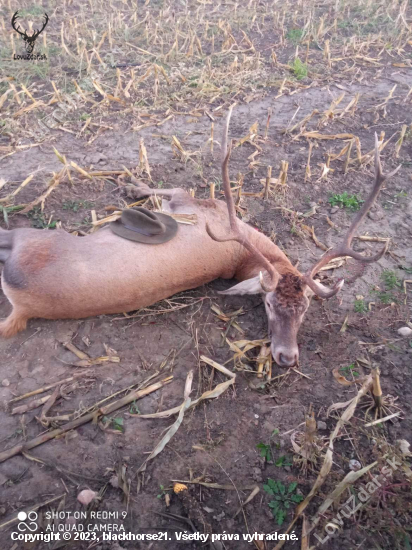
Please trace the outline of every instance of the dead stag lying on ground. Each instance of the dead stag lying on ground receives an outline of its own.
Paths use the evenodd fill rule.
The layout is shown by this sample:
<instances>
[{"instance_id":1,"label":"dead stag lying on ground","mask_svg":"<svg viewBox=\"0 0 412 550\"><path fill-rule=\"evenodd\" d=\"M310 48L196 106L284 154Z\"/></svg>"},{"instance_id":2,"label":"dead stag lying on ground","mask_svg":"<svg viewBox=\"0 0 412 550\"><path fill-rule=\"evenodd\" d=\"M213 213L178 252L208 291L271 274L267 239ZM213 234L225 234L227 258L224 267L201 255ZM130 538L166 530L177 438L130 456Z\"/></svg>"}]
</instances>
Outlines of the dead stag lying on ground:
<instances>
[{"instance_id":1,"label":"dead stag lying on ground","mask_svg":"<svg viewBox=\"0 0 412 550\"><path fill-rule=\"evenodd\" d=\"M230 226L224 201L211 199L201 200L193 198L182 189L151 189L144 184L139 187L141 197L157 194L170 200L163 205L172 213L197 215L197 225L180 225L177 235L170 241L152 246L123 239L106 228L85 237L73 236L62 230L48 231L33 229L0 230L0 261L5 262L2 277L3 291L13 306L12 312L0 325L0 334L6 337L11 336L26 327L27 320L34 317L50 319L81 318L103 314L127 312L148 306L182 291L195 288L218 278L235 278L242 281L222 294L262 294L268 318L272 353L275 360L282 367L294 366L298 360L297 334L313 293L324 299L332 297L342 288L343 279L330 289L313 279L320 268L336 257L349 256L361 261L372 262L380 258L385 250L372 257L365 257L351 249L351 242L356 230L375 200L385 179L380 163L377 139L375 135L375 183L372 191L355 217L341 244L330 250L305 274L301 274L291 263L283 252L268 238L237 218L229 180L228 165L231 147L227 147L228 130L231 113L230 109L225 126L222 144L222 175Z\"/></svg>"}]
</instances>

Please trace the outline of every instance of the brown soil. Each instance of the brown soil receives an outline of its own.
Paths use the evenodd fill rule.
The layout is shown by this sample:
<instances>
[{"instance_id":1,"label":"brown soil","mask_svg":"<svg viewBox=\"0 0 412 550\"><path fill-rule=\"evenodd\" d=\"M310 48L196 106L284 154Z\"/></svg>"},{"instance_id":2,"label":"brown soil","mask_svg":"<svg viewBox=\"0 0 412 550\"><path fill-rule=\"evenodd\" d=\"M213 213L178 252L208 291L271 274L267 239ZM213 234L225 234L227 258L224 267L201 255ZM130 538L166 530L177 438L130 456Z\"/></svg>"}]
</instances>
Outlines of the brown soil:
<instances>
[{"instance_id":1,"label":"brown soil","mask_svg":"<svg viewBox=\"0 0 412 550\"><path fill-rule=\"evenodd\" d=\"M260 385L254 375L238 371L235 385L218 398L187 412L175 436L138 479L136 471L175 419L139 419L129 406L111 415L120 430L90 423L0 465L0 524L59 494L66 496L60 510L75 512L85 510L76 498L81 489L105 490L97 509L117 513L120 519L95 522L123 524L127 533L154 533L167 530L171 538L168 542L71 542L71 548L119 549L124 548L182 548L173 533L192 529L190 525L158 514L171 513L186 517L190 514L182 499L172 494L170 508L166 507L164 493L171 494L172 480L201 480L236 487L222 490L192 484L189 491L214 533L264 533L283 532L274 521L263 486L268 478L297 483L300 494L308 495L319 469L305 476L297 465L282 467L274 464L281 456L294 457L289 433L301 425L311 404L321 427L319 434L329 437L337 418L325 416L329 405L353 398L356 388L337 385L331 370L355 364L360 376L369 372L365 362L380 366L383 394L396 396L403 415L379 426L379 435L393 445L397 439L412 439L412 339L401 339L396 330L411 320L409 297L406 303L402 285L390 291L382 281L383 270L391 270L401 284L412 277L412 198L411 191L412 141L409 133L397 159L394 155L395 137L382 155L385 172L402 162L402 169L387 185L359 233L391 237L390 253L368 268L351 261L333 273L333 278L345 277L346 282L339 296L326 302L314 299L299 333L300 375L293 370L270 385ZM89 406L129 386L142 382L160 368L165 377L173 373L173 383L135 403L143 415L181 405L187 373L194 370L192 399L227 379L199 360L202 354L232 369L232 355L221 334L234 341L244 337L215 316L210 308L213 302L225 313L245 309L237 320L248 340L264 338L267 328L264 308L259 297L223 297L216 293L233 283L218 281L176 297L176 301L207 298L173 313L156 315L156 306L143 318L117 319L112 316L66 321L30 320L27 330L8 340L0 340L0 399L6 405L10 399L72 375L79 370L69 364L79 360L61 344L68 340L91 357L107 355L105 345L118 353L120 363L103 363L52 408L53 417ZM312 181L304 183L308 149L307 140L282 133L300 104L298 121L317 108L321 113L342 90L315 82L311 88L275 100L276 92L269 91L234 109L230 135L241 139L257 119L263 130L269 106L274 109L267 140L257 142L262 149L258 166L250 170L248 157L256 150L249 142L234 150L230 168L233 181L238 172L244 174L244 192L259 192L269 163L276 178L281 160L289 160L288 189L265 202L259 198L243 198L246 220L268 235L275 234L277 243L303 272L323 253L301 228L301 222L314 227L316 236L328 247L339 240L353 213L345 209L332 209L327 198L343 191L365 198L373 180L372 166L343 171L343 161L334 161L327 179L318 180L325 153L337 153L344 146L342 140L318 141L311 158ZM166 122L160 129L147 128L135 134L126 120L111 119L112 130L107 130L88 147L81 137L55 130L53 142L2 159L1 177L13 183L7 194L31 173L37 172L34 181L19 194L19 203L27 203L40 195L53 172L61 168L51 146L84 168L107 170L135 169L139 156L139 136L145 138L154 186L194 188L197 198L209 197L207 182L219 181L219 147L209 152L210 119L206 116L194 119L187 116ZM403 124L411 125L410 104L402 102L412 85L411 69L384 70L371 84L345 82L345 106L356 93L362 94L355 115L329 121L322 133L352 132L360 138L363 153L373 149L374 132L384 130L387 138ZM108 205L120 207L132 201L125 192L125 180L79 180L61 183L46 201L42 220L60 220L64 229L89 231L91 207L101 216ZM357 412L347 434L343 433L336 443L333 469L329 480L307 510L310 517L326 496L349 471L348 460L357 459L365 467L377 458L376 441L365 430L362 410ZM381 535L375 521L387 512L370 508L364 524L360 516L349 519L337 540L331 539L321 547L325 549L374 548L378 540L381 548L395 548L395 536L386 525ZM15 416L5 407L0 413L0 448L7 449L44 432L38 420L41 409ZM402 527L411 523L410 488L401 486L404 507L400 512L389 498L387 505ZM177 136L185 150L201 152L185 164L173 157L170 145L162 136ZM109 481L123 465L130 490L129 500ZM395 97L388 103L386 117L375 122L375 111L367 111L385 100L394 83L398 84ZM34 226L36 218L9 214L10 228ZM244 501L257 483L261 491L238 516L239 496ZM0 548L30 548L12 544L9 527L0 533ZM319 205L315 215L297 220L279 206L306 214L314 204ZM273 460L264 462L256 445L271 442ZM360 294L372 307L365 313L354 312L354 302ZM0 317L6 317L11 309L6 297L0 293ZM249 549L250 543L231 541L218 548ZM220 140L223 110L216 116L215 138ZM355 248L365 251L380 244L358 241ZM202 548L201 542L188 542L185 548ZM245 365L254 370L253 352ZM326 215L338 226L336 231L326 222ZM287 543L286 548L300 548L300 542ZM286 373L274 365L273 376ZM36 548L59 548L41 543ZM198 517L194 526L203 532ZM294 530L301 537L301 523ZM284 528L293 516L290 510Z\"/></svg>"}]
</instances>

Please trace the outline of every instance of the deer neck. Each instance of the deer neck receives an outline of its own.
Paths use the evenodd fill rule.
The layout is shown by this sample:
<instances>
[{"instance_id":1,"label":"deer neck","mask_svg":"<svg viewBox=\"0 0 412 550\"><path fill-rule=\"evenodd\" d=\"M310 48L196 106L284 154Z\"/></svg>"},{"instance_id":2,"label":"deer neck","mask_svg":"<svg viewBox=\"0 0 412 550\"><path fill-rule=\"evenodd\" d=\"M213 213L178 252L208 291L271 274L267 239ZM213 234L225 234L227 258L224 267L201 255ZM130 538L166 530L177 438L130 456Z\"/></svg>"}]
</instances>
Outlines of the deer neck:
<instances>
[{"instance_id":1,"label":"deer neck","mask_svg":"<svg viewBox=\"0 0 412 550\"><path fill-rule=\"evenodd\" d=\"M247 233L247 237L270 262L281 275L289 273L299 276L301 276L300 272L293 266L285 254L266 236L245 223L242 229ZM256 262L250 252L240 245L243 250L241 252L235 274L235 279L242 281L257 276L262 269Z\"/></svg>"}]
</instances>

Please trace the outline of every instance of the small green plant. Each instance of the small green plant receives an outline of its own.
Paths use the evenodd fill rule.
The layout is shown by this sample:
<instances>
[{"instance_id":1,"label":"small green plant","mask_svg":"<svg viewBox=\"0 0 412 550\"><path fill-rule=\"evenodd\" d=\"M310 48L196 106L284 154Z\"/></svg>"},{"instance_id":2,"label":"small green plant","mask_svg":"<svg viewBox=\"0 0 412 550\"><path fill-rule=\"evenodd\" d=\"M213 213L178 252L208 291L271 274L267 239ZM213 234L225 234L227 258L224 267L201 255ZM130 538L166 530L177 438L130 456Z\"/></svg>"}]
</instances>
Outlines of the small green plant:
<instances>
[{"instance_id":1,"label":"small green plant","mask_svg":"<svg viewBox=\"0 0 412 550\"><path fill-rule=\"evenodd\" d=\"M36 206L26 214L31 221L32 227L42 229L55 229L58 220L52 221L49 223L45 217L45 215L38 206Z\"/></svg>"},{"instance_id":2,"label":"small green plant","mask_svg":"<svg viewBox=\"0 0 412 550\"><path fill-rule=\"evenodd\" d=\"M356 195L350 195L346 192L340 194L336 194L332 195L329 199L329 204L332 206L338 206L342 208L346 208L352 211L360 210L359 209L363 201Z\"/></svg>"},{"instance_id":3,"label":"small green plant","mask_svg":"<svg viewBox=\"0 0 412 550\"><path fill-rule=\"evenodd\" d=\"M358 377L360 374L355 369L356 367L354 363L350 364L350 365L342 367L339 370L345 375L349 375L351 372L354 377Z\"/></svg>"},{"instance_id":4,"label":"small green plant","mask_svg":"<svg viewBox=\"0 0 412 550\"><path fill-rule=\"evenodd\" d=\"M198 78L200 77L194 76L190 77L189 78L189 87L191 87L196 88L198 85Z\"/></svg>"},{"instance_id":5,"label":"small green plant","mask_svg":"<svg viewBox=\"0 0 412 550\"><path fill-rule=\"evenodd\" d=\"M389 270L383 270L382 275L381 273L381 278L385 285L388 290L393 290L396 288L401 288L401 282L396 275L397 274L393 271Z\"/></svg>"},{"instance_id":6,"label":"small green plant","mask_svg":"<svg viewBox=\"0 0 412 550\"><path fill-rule=\"evenodd\" d=\"M161 179L158 183L158 187L161 188L163 187L164 183Z\"/></svg>"},{"instance_id":7,"label":"small green plant","mask_svg":"<svg viewBox=\"0 0 412 550\"><path fill-rule=\"evenodd\" d=\"M256 447L258 450L261 457L267 462L272 462L273 458L271 444L271 440L280 434L278 429L274 429L271 434L269 444L264 444L266 443L261 442L256 445ZM275 441L276 442L273 443L278 450L280 447L280 443Z\"/></svg>"},{"instance_id":8,"label":"small green plant","mask_svg":"<svg viewBox=\"0 0 412 550\"><path fill-rule=\"evenodd\" d=\"M385 288L383 290L379 288L371 291L375 293L377 298L382 304L387 305L398 301L396 294L396 291L402 288L402 282L397 276L395 272L391 270L384 270L381 275L381 279L383 282Z\"/></svg>"},{"instance_id":9,"label":"small green plant","mask_svg":"<svg viewBox=\"0 0 412 550\"><path fill-rule=\"evenodd\" d=\"M293 462L290 457L286 455L281 455L283 456L278 457L275 462L275 466L280 467L289 467L293 465Z\"/></svg>"},{"instance_id":10,"label":"small green plant","mask_svg":"<svg viewBox=\"0 0 412 550\"><path fill-rule=\"evenodd\" d=\"M257 444L256 447L259 451L261 457L265 459L266 463L272 460L272 456L271 449L269 444L265 444L261 442L262 443Z\"/></svg>"},{"instance_id":11,"label":"small green plant","mask_svg":"<svg viewBox=\"0 0 412 550\"><path fill-rule=\"evenodd\" d=\"M92 116L88 113L82 113L80 116L80 120L84 120L84 121L90 118Z\"/></svg>"},{"instance_id":12,"label":"small green plant","mask_svg":"<svg viewBox=\"0 0 412 550\"><path fill-rule=\"evenodd\" d=\"M133 401L130 406L129 408L129 412L132 414L141 414L141 413L136 403L136 401Z\"/></svg>"},{"instance_id":13,"label":"small green plant","mask_svg":"<svg viewBox=\"0 0 412 550\"><path fill-rule=\"evenodd\" d=\"M122 417L112 418L105 416L103 416L102 421L105 428L112 427L112 429L116 430L123 433L124 431L124 420Z\"/></svg>"},{"instance_id":14,"label":"small green plant","mask_svg":"<svg viewBox=\"0 0 412 550\"><path fill-rule=\"evenodd\" d=\"M120 417L116 418L113 418L112 421L113 428L118 431L123 432L124 430L124 419Z\"/></svg>"},{"instance_id":15,"label":"small green plant","mask_svg":"<svg viewBox=\"0 0 412 550\"><path fill-rule=\"evenodd\" d=\"M392 302L396 302L396 298L394 297L392 293L388 292L377 292L377 297L382 304L388 305L392 303Z\"/></svg>"},{"instance_id":16,"label":"small green plant","mask_svg":"<svg viewBox=\"0 0 412 550\"><path fill-rule=\"evenodd\" d=\"M167 493L167 491L163 485L161 484L158 486L160 487L160 491L161 491L157 496L158 499L160 499L164 497Z\"/></svg>"},{"instance_id":17,"label":"small green plant","mask_svg":"<svg viewBox=\"0 0 412 550\"><path fill-rule=\"evenodd\" d=\"M62 203L62 208L65 210L71 210L75 212L76 212L81 208L90 209L94 207L94 203L91 201L77 201L67 200Z\"/></svg>"},{"instance_id":18,"label":"small green plant","mask_svg":"<svg viewBox=\"0 0 412 550\"><path fill-rule=\"evenodd\" d=\"M308 69L307 64L302 62L299 58L295 58L292 65L290 67L295 77L299 80L303 79L303 78L307 77L308 73Z\"/></svg>"},{"instance_id":19,"label":"small green plant","mask_svg":"<svg viewBox=\"0 0 412 550\"><path fill-rule=\"evenodd\" d=\"M274 498L269 503L272 513L276 519L278 525L281 526L283 523L287 514L287 510L292 506L299 503L303 500L303 496L296 493L297 483L292 481L287 488L281 481L278 481L268 478L267 482L264 486L264 490Z\"/></svg>"},{"instance_id":20,"label":"small green plant","mask_svg":"<svg viewBox=\"0 0 412 550\"><path fill-rule=\"evenodd\" d=\"M7 227L9 227L8 218L8 213L13 212L21 210L24 208L24 205L4 206L0 206L0 213L2 213L3 219Z\"/></svg>"},{"instance_id":21,"label":"small green plant","mask_svg":"<svg viewBox=\"0 0 412 550\"><path fill-rule=\"evenodd\" d=\"M294 44L297 45L300 41L302 38L304 34L304 30L302 29L294 28L296 29L291 29L287 32L286 37L289 40Z\"/></svg>"},{"instance_id":22,"label":"small green plant","mask_svg":"<svg viewBox=\"0 0 412 550\"><path fill-rule=\"evenodd\" d=\"M368 308L366 304L363 299L356 299L354 303L354 311L357 313L366 313L368 310Z\"/></svg>"}]
</instances>

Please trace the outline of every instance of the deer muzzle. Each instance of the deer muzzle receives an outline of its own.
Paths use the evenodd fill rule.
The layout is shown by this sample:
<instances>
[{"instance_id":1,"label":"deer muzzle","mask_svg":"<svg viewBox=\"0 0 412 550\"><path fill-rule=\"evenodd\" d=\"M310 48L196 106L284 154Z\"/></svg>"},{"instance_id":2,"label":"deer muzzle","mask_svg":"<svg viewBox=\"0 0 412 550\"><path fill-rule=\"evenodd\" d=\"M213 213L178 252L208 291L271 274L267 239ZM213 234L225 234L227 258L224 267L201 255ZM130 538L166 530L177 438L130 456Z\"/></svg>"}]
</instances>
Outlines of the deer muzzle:
<instances>
[{"instance_id":1,"label":"deer muzzle","mask_svg":"<svg viewBox=\"0 0 412 550\"><path fill-rule=\"evenodd\" d=\"M274 359L279 366L285 368L292 367L296 365L298 361L299 357L299 353L297 345L290 347L281 346L277 346L272 343L271 348L272 354Z\"/></svg>"}]
</instances>

